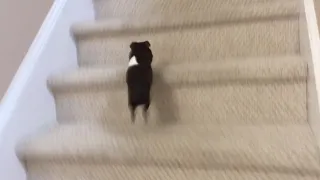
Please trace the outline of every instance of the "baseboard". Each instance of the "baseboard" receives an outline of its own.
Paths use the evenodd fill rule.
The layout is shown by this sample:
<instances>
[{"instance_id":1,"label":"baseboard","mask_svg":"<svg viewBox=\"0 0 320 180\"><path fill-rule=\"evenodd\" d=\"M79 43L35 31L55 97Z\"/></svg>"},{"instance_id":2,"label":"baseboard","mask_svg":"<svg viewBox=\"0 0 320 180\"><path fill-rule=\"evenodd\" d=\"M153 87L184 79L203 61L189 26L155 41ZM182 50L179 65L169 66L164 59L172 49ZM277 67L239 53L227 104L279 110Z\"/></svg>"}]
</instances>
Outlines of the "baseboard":
<instances>
[{"instance_id":1,"label":"baseboard","mask_svg":"<svg viewBox=\"0 0 320 180\"><path fill-rule=\"evenodd\" d=\"M320 45L319 32L316 15L315 8L313 0L301 0L302 4L301 5L302 8L301 13L300 22L301 52L308 62L308 84L307 88L308 98L308 102L307 106L308 112L308 119L311 127L314 133L319 147L320 147L320 110L319 106L320 100Z\"/></svg>"}]
</instances>

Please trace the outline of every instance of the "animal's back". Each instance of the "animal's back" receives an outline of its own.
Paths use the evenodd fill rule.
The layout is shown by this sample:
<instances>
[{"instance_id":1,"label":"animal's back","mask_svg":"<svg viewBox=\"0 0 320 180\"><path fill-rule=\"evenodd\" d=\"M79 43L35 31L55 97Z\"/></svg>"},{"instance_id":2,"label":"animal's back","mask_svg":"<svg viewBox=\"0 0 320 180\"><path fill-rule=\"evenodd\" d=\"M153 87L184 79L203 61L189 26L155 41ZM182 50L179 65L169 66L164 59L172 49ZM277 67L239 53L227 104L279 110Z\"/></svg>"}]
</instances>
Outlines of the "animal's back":
<instances>
[{"instance_id":1,"label":"animal's back","mask_svg":"<svg viewBox=\"0 0 320 180\"><path fill-rule=\"evenodd\" d=\"M153 75L152 68L148 66L144 66L136 65L138 66L134 66L130 67L127 71L126 80L128 86L129 96L129 100L133 103L138 104L142 104L150 100L150 91L153 79Z\"/></svg>"}]
</instances>

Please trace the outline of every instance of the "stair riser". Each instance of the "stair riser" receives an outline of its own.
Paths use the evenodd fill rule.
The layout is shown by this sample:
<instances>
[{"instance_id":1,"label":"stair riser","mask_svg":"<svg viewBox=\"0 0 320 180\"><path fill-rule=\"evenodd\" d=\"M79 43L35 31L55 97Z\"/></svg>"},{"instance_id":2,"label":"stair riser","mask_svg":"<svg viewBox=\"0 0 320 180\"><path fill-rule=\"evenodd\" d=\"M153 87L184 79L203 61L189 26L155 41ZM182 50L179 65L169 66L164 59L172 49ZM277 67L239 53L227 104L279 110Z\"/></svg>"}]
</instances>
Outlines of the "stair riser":
<instances>
[{"instance_id":1,"label":"stair riser","mask_svg":"<svg viewBox=\"0 0 320 180\"><path fill-rule=\"evenodd\" d=\"M196 86L173 87L166 84L159 84L153 87L153 91L152 103L150 109L150 123L160 122L167 123L172 123L177 121L183 124L197 124L202 123L209 124L213 123L224 124L262 124L305 123L307 119L306 114L306 86L305 82L295 83L282 83L268 84L219 84L204 86L200 88ZM55 92L57 108L58 120L62 122L67 120L72 121L82 121L103 122L116 125L125 126L130 126L130 118L127 103L127 94L125 86L113 90L92 86L85 90L80 87L75 87L77 92L69 93ZM140 118L137 123L143 123Z\"/></svg>"},{"instance_id":2,"label":"stair riser","mask_svg":"<svg viewBox=\"0 0 320 180\"><path fill-rule=\"evenodd\" d=\"M81 35L77 36L77 40L79 56L79 66L104 65L119 65L126 66L128 62L128 55L130 50L129 46L132 41L140 41L149 40L154 54L154 64L159 64L176 63L198 61L208 61L214 59L218 59L238 57L257 56L270 56L299 54L299 30L297 18L291 18L274 21L265 21L235 24L217 25L186 29L181 29L157 31L142 32L138 33L128 32L117 34L110 33L85 35Z\"/></svg>"},{"instance_id":3,"label":"stair riser","mask_svg":"<svg viewBox=\"0 0 320 180\"><path fill-rule=\"evenodd\" d=\"M263 8L264 3L279 2L279 0L225 0L214 0L216 1L208 0L197 1L191 0L176 1L164 0L155 0L151 1L137 0L95 0L94 4L96 15L96 19L104 19L114 17L133 17L144 18L150 15L170 16L174 16L178 13L191 13L195 12L200 14L204 12L216 9L218 7L255 4L260 3ZM286 0L280 0L280 1L286 2Z\"/></svg>"},{"instance_id":4,"label":"stair riser","mask_svg":"<svg viewBox=\"0 0 320 180\"><path fill-rule=\"evenodd\" d=\"M66 161L61 163L47 162L49 163L31 162L27 164L28 172L28 179L37 180L80 180L104 180L108 179L117 180L144 180L148 179L159 180L193 180L197 179L206 180L218 180L222 179L227 180L258 180L262 179L283 180L318 180L317 176L313 174L308 175L306 172L296 171L293 169L290 171L286 170L287 174L282 172L281 168L270 168L268 172L261 171L261 172L254 167L244 167L242 172L238 170L242 167L236 167L232 170L221 169L208 171L203 169L184 169L174 168L138 166L135 167L131 166L115 165L115 166L103 164L93 164L89 163L75 164Z\"/></svg>"}]
</instances>

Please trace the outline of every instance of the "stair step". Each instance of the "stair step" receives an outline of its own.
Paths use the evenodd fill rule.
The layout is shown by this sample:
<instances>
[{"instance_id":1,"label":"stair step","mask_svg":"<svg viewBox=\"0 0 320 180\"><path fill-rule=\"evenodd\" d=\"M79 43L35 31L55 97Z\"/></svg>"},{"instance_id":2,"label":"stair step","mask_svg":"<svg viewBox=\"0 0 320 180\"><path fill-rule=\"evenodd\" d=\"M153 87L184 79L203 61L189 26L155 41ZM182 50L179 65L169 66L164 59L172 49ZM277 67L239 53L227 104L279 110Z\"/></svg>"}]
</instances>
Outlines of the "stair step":
<instances>
[{"instance_id":1,"label":"stair step","mask_svg":"<svg viewBox=\"0 0 320 180\"><path fill-rule=\"evenodd\" d=\"M134 32L143 29L154 29L155 32L159 28L192 25L196 25L208 23L217 23L225 22L234 23L239 20L240 22L253 20L286 17L299 15L300 9L298 1L284 1L280 2L259 3L247 5L219 7L216 6L212 9L201 9L201 11L189 12L178 11L175 9L174 16L166 14L156 15L153 13L143 18L131 17L133 16L113 18L109 17L106 19L98 21L101 23L96 23L96 21L81 23L75 23L72 27L72 31L77 35L86 35L89 33L105 32L112 33L116 33L119 31L125 32L130 31Z\"/></svg>"},{"instance_id":2,"label":"stair step","mask_svg":"<svg viewBox=\"0 0 320 180\"><path fill-rule=\"evenodd\" d=\"M142 19L150 15L154 15L170 17L174 17L178 16L182 13L191 13L200 14L204 12L215 11L219 8L216 7L224 8L233 7L256 6L260 8L267 8L271 3L282 8L276 9L280 12L285 10L289 3L298 3L298 0L214 0L216 1L208 0L197 1L189 0L182 0L178 1L162 0L145 1L141 0L95 0L96 19L104 19L112 17L134 17Z\"/></svg>"},{"instance_id":3,"label":"stair step","mask_svg":"<svg viewBox=\"0 0 320 180\"><path fill-rule=\"evenodd\" d=\"M84 163L80 164L66 163L37 163L32 163L28 164L29 179L62 180L106 180L147 180L318 180L319 172L290 170L271 167L269 171L260 171L253 167L236 167L232 170L220 169L220 170L175 168L146 166L130 166L120 165L100 164Z\"/></svg>"},{"instance_id":4,"label":"stair step","mask_svg":"<svg viewBox=\"0 0 320 180\"><path fill-rule=\"evenodd\" d=\"M168 15L152 15L142 18L115 18L87 23L78 24L72 27L73 32L77 41L79 56L79 66L106 65L124 65L127 63L130 43L134 41L150 40L156 63L189 62L203 60L209 60L220 58L257 56L295 55L300 53L299 36L299 7L296 2L289 1L284 4L274 2L262 7L255 4L248 6L240 6L224 8L217 8L209 11L204 11L200 14L189 12L174 16Z\"/></svg>"},{"instance_id":5,"label":"stair step","mask_svg":"<svg viewBox=\"0 0 320 180\"><path fill-rule=\"evenodd\" d=\"M250 81L275 81L283 79L284 80L300 80L305 81L307 76L307 63L301 56L285 56L283 57L275 57L257 58L253 57L249 58L245 58L231 59L227 61L222 60L218 61L194 62L186 64L171 64L155 66L153 68L155 76L154 84L157 84L163 81L167 84L202 84L218 82ZM92 87L92 85L104 84L110 87L114 86L122 88L126 86L124 82L127 66L115 66L110 68L106 67L99 67L81 68L73 72L61 73L54 75L49 78L48 83L51 89L60 90L66 90L75 86L88 87Z\"/></svg>"},{"instance_id":6,"label":"stair step","mask_svg":"<svg viewBox=\"0 0 320 180\"><path fill-rule=\"evenodd\" d=\"M53 129L48 133L22 144L18 149L20 157L30 162L36 161L49 162L53 160L62 163L72 162L81 164L87 162L99 164L104 163L112 165L119 164L134 166L143 166L141 165L189 168L210 169L221 168L227 169L251 167L266 171L271 168L287 169L289 171L319 171L318 153L312 132L308 124L300 125L272 126L274 125L255 126L180 126L182 125L144 128L129 128L124 131L117 129L108 128L107 126L90 124L64 124Z\"/></svg>"},{"instance_id":7,"label":"stair step","mask_svg":"<svg viewBox=\"0 0 320 180\"><path fill-rule=\"evenodd\" d=\"M150 124L172 123L176 122L190 124L207 123L230 124L268 124L305 123L307 119L306 104L306 86L307 66L305 61L299 57L281 57L276 58L259 58L239 59L224 61L215 61L204 63L176 64L165 66L155 66L154 86L152 90L152 101L150 109ZM49 85L54 94L56 100L58 121L89 121L109 123L113 125L130 126L129 114L127 106L127 89L125 83L125 73L126 67L110 68L100 68L83 68L72 73L61 74L50 78ZM138 119L138 123L143 122Z\"/></svg>"}]
</instances>

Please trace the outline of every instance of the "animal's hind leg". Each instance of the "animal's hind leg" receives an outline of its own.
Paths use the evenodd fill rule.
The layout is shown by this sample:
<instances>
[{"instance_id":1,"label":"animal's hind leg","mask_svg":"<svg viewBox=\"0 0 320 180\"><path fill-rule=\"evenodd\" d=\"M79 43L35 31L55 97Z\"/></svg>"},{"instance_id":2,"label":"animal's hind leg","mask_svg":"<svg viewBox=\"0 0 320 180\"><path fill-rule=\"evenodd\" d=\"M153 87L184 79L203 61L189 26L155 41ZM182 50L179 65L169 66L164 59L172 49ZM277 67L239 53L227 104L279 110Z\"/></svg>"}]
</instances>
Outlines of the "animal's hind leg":
<instances>
[{"instance_id":1,"label":"animal's hind leg","mask_svg":"<svg viewBox=\"0 0 320 180\"><path fill-rule=\"evenodd\" d=\"M149 102L145 104L143 110L143 114L145 123L148 123L148 111L150 104L150 102Z\"/></svg>"},{"instance_id":2,"label":"animal's hind leg","mask_svg":"<svg viewBox=\"0 0 320 180\"><path fill-rule=\"evenodd\" d=\"M134 123L135 123L135 111L137 106L135 105L129 104L129 107L131 115L131 122Z\"/></svg>"}]
</instances>

